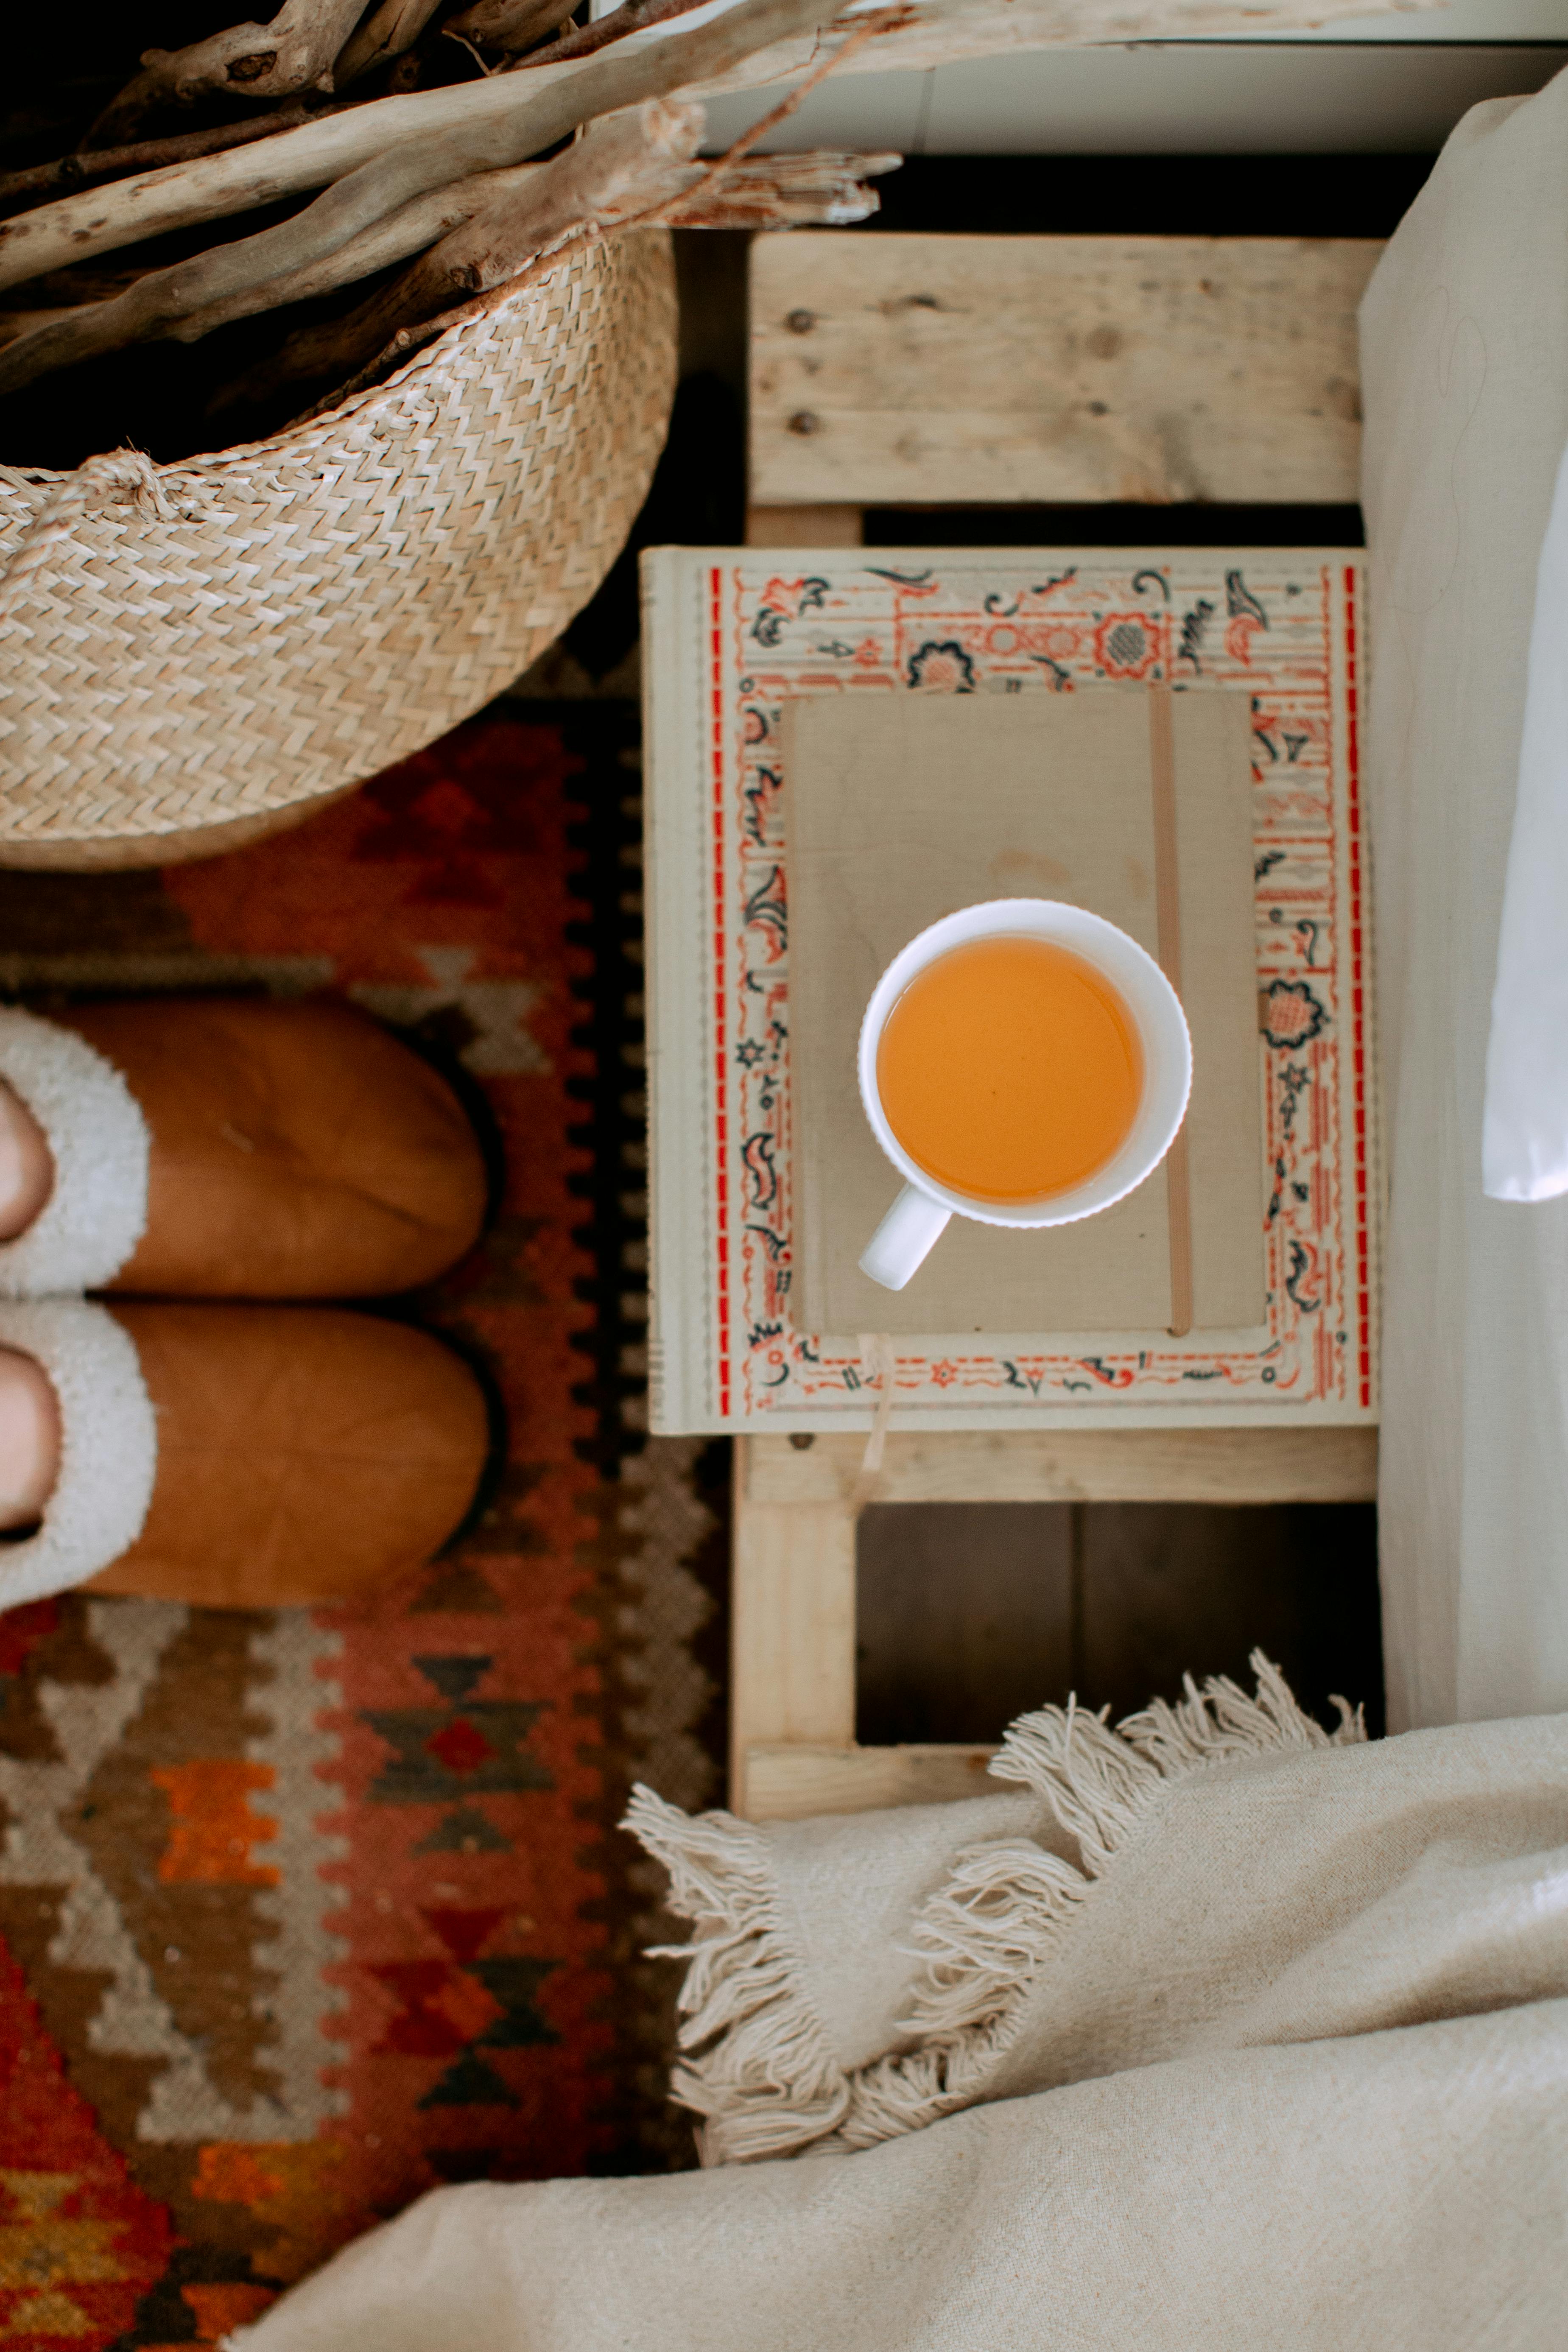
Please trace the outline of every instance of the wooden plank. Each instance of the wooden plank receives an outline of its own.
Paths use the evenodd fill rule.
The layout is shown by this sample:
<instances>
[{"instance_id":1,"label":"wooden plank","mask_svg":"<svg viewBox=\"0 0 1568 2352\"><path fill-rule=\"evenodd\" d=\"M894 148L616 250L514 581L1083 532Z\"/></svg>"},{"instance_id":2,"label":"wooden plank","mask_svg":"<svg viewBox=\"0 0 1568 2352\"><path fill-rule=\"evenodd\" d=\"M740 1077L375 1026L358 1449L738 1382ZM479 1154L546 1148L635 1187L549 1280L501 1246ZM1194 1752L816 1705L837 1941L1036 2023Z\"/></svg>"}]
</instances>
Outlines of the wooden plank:
<instances>
[{"instance_id":1,"label":"wooden plank","mask_svg":"<svg viewBox=\"0 0 1568 2352\"><path fill-rule=\"evenodd\" d=\"M746 1758L752 1747L806 1744L837 1748L853 1744L855 1719L855 1532L853 1513L836 1496L782 1507L753 1497L748 1475L751 1439L737 1439L731 1560L731 1802L738 1811L746 1809Z\"/></svg>"},{"instance_id":2,"label":"wooden plank","mask_svg":"<svg viewBox=\"0 0 1568 2352\"><path fill-rule=\"evenodd\" d=\"M879 1501L1191 1502L1229 1504L1373 1501L1376 1492L1376 1430L1359 1425L1293 1429L1118 1430L921 1433L891 1432L887 1439ZM746 1479L750 1508L847 1508L864 1453L864 1435L816 1434L805 1447L784 1436L746 1440Z\"/></svg>"},{"instance_id":3,"label":"wooden plank","mask_svg":"<svg viewBox=\"0 0 1568 2352\"><path fill-rule=\"evenodd\" d=\"M921 505L1104 501L1352 502L1357 499L1360 433L1355 308L1383 247L1375 241L797 234L755 241L751 262L751 494L758 504Z\"/></svg>"},{"instance_id":4,"label":"wooden plank","mask_svg":"<svg viewBox=\"0 0 1568 2352\"><path fill-rule=\"evenodd\" d=\"M828 549L860 546L863 542L863 516L858 507L819 504L816 506L752 506L747 509L746 545L763 548L816 548Z\"/></svg>"},{"instance_id":5,"label":"wooden plank","mask_svg":"<svg viewBox=\"0 0 1568 2352\"><path fill-rule=\"evenodd\" d=\"M840 1813L918 1803L944 1802L997 1791L986 1775L993 1747L910 1746L877 1748L854 1747L752 1747L745 1756L746 1817L757 1821L800 1819L821 1813Z\"/></svg>"}]
</instances>

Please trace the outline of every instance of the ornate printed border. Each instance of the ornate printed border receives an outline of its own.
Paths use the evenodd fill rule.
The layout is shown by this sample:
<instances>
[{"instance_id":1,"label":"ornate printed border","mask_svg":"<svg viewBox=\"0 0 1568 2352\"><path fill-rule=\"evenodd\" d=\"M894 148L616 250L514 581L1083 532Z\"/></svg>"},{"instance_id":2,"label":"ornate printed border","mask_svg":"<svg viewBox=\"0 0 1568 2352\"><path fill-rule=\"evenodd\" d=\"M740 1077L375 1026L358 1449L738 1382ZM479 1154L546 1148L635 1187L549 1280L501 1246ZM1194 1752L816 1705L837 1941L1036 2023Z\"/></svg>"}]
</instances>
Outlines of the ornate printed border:
<instances>
[{"instance_id":1,"label":"ornate printed border","mask_svg":"<svg viewBox=\"0 0 1568 2352\"><path fill-rule=\"evenodd\" d=\"M1107 552L867 561L788 576L768 556L705 572L706 712L711 814L712 1141L717 1402L724 1422L864 1420L873 1375L858 1354L795 1329L789 1312L793 1220L789 1071L788 880L780 719L786 698L825 692L1071 692L1097 683L1169 680L1183 690L1242 689L1252 695L1258 982L1266 1050L1267 1322L1263 1336L1226 1334L1084 1354L1041 1347L897 1354L899 1409L1163 1406L1352 1420L1375 1414L1375 1196L1364 837L1359 780L1360 563L1328 551L1192 550L1157 559Z\"/></svg>"}]
</instances>

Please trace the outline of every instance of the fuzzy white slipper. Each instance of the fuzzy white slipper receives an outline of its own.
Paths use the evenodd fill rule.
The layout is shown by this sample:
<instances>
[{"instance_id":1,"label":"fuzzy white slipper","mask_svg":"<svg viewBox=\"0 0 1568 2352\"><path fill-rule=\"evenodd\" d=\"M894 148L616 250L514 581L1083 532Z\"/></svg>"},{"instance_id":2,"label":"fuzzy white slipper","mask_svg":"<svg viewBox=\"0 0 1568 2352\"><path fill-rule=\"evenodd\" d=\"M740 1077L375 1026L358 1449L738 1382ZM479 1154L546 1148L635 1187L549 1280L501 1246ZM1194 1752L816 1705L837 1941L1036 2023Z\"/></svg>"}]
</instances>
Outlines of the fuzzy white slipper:
<instances>
[{"instance_id":1,"label":"fuzzy white slipper","mask_svg":"<svg viewBox=\"0 0 1568 2352\"><path fill-rule=\"evenodd\" d=\"M105 1308L79 1300L50 1299L0 1304L0 1346L27 1355L40 1365L55 1390L60 1410L62 1440L60 1470L37 1533L15 1542L0 1541L0 1610L39 1599L79 1584L126 1552L141 1532L153 1496L158 1452L155 1417L132 1338Z\"/></svg>"},{"instance_id":2,"label":"fuzzy white slipper","mask_svg":"<svg viewBox=\"0 0 1568 2352\"><path fill-rule=\"evenodd\" d=\"M55 1162L55 1181L48 1200L30 1226L13 1241L0 1244L0 1298L40 1297L95 1288L106 1285L131 1257L146 1226L150 1135L145 1119L120 1071L76 1033L15 1007L0 1007L0 1071L44 1129Z\"/></svg>"}]
</instances>

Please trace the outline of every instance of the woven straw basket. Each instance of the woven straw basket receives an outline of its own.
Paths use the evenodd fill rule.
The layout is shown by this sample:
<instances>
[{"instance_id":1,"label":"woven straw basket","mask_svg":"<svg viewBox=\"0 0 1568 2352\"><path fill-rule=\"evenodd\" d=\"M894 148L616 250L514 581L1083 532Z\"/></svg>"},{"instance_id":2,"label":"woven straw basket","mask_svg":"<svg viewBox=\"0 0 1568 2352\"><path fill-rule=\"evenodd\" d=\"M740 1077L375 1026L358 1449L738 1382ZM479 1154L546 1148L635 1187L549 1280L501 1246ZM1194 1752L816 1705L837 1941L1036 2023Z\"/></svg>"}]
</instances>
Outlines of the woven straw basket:
<instances>
[{"instance_id":1,"label":"woven straw basket","mask_svg":"<svg viewBox=\"0 0 1568 2352\"><path fill-rule=\"evenodd\" d=\"M667 427L676 371L676 305L668 233L646 230L580 250L501 309L445 333L382 385L270 440L160 469L130 451L91 460L72 475L0 467L0 865L68 868L158 864L227 849L306 814L441 734L510 683L590 597L620 549L646 492Z\"/></svg>"}]
</instances>

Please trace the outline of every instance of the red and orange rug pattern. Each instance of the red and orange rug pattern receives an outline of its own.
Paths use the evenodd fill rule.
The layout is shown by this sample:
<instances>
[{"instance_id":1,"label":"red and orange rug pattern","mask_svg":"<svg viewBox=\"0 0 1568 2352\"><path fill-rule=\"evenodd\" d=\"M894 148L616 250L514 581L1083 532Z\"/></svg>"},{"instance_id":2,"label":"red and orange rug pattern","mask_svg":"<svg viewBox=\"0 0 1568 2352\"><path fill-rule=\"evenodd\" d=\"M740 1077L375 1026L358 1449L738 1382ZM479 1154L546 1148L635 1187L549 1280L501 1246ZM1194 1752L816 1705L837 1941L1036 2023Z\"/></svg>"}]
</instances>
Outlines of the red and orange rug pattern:
<instances>
[{"instance_id":1,"label":"red and orange rug pattern","mask_svg":"<svg viewBox=\"0 0 1568 2352\"><path fill-rule=\"evenodd\" d=\"M595 803L595 763L559 724L490 713L289 835L235 854L151 875L6 877L7 982L44 1008L58 992L231 988L340 992L460 1063L483 1091L505 1147L505 1195L480 1247L436 1288L399 1306L479 1359L503 1401L511 1435L504 1473L482 1521L411 1584L357 1610L232 1614L70 1594L0 1618L0 2338L5 2352L107 2352L216 2342L341 2242L439 2182L626 2168L679 2158L656 2105L667 1997L636 1956L658 1890L614 1825L629 1778L646 1771L681 1802L712 1793L700 1719L712 1694L692 1644L708 1612L698 1557L713 1538L696 1448L651 1448L618 1465L589 1382L605 1271L595 1254L593 962L595 935L582 898L582 844L616 814ZM633 788L625 742L596 771L608 800Z\"/></svg>"}]
</instances>

